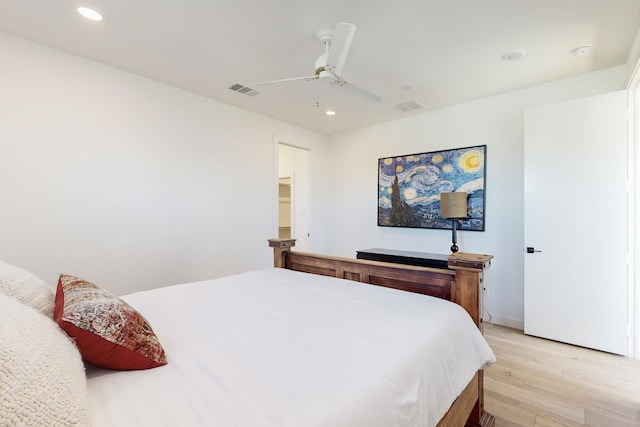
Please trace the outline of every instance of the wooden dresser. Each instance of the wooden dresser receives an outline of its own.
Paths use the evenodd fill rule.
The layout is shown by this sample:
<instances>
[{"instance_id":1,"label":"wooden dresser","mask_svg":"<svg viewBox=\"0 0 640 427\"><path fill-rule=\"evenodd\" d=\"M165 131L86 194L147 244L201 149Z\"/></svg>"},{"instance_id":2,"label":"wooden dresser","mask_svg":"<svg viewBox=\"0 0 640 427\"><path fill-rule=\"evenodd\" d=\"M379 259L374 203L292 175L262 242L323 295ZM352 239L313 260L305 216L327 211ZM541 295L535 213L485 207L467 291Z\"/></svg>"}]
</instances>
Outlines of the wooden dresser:
<instances>
[{"instance_id":1,"label":"wooden dresser","mask_svg":"<svg viewBox=\"0 0 640 427\"><path fill-rule=\"evenodd\" d=\"M469 303L478 306L477 317L470 313L477 326L482 330L482 316L484 312L483 304L484 276L484 271L490 267L492 256L479 254L457 253L449 255L378 248L356 250L356 258L361 259L434 268L454 270L456 274L456 280L468 282L476 291L463 298L469 298ZM453 292L458 287L453 287Z\"/></svg>"}]
</instances>

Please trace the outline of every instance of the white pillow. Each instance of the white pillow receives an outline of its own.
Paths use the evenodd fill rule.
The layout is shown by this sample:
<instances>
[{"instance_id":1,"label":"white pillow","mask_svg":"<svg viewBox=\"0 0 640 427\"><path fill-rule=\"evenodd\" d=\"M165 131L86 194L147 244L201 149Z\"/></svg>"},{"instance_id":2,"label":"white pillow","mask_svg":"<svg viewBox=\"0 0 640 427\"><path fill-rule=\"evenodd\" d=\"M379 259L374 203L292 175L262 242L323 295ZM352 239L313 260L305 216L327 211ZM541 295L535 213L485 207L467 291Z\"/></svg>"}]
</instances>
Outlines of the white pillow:
<instances>
[{"instance_id":1,"label":"white pillow","mask_svg":"<svg viewBox=\"0 0 640 427\"><path fill-rule=\"evenodd\" d=\"M84 366L79 352L73 343L54 321L10 297L0 294L0 391L0 425L39 426L50 425L83 426L87 425L87 393Z\"/></svg>"},{"instance_id":2,"label":"white pillow","mask_svg":"<svg viewBox=\"0 0 640 427\"><path fill-rule=\"evenodd\" d=\"M0 261L0 293L17 298L21 302L37 310L52 319L55 303L55 295L52 288L45 282L31 273L13 265Z\"/></svg>"}]
</instances>

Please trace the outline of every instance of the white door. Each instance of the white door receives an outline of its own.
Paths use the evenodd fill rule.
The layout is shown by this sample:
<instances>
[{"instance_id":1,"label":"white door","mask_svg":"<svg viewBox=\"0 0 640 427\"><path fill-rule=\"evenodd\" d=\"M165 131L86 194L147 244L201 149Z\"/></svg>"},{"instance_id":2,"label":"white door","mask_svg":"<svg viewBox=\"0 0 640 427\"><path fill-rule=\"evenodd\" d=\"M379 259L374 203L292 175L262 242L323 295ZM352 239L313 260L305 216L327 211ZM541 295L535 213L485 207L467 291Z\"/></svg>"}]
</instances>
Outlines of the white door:
<instances>
[{"instance_id":1,"label":"white door","mask_svg":"<svg viewBox=\"0 0 640 427\"><path fill-rule=\"evenodd\" d=\"M525 112L524 177L525 246L524 257L525 276L524 327L527 334L620 354L627 354L627 132L626 91L607 94L530 109Z\"/></svg>"}]
</instances>

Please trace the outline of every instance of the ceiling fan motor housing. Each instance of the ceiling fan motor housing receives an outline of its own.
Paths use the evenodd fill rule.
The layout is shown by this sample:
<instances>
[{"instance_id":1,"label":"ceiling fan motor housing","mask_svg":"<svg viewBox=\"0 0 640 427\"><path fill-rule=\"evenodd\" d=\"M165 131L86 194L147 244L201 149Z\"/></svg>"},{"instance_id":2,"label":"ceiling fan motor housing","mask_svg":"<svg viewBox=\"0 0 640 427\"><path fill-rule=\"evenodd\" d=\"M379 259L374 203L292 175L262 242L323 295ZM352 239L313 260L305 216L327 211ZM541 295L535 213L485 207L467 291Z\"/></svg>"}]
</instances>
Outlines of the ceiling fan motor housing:
<instances>
[{"instance_id":1,"label":"ceiling fan motor housing","mask_svg":"<svg viewBox=\"0 0 640 427\"><path fill-rule=\"evenodd\" d=\"M330 68L327 63L328 55L326 52L319 56L315 63L315 75L322 79L322 78L327 77L331 79L332 75L329 69Z\"/></svg>"}]
</instances>

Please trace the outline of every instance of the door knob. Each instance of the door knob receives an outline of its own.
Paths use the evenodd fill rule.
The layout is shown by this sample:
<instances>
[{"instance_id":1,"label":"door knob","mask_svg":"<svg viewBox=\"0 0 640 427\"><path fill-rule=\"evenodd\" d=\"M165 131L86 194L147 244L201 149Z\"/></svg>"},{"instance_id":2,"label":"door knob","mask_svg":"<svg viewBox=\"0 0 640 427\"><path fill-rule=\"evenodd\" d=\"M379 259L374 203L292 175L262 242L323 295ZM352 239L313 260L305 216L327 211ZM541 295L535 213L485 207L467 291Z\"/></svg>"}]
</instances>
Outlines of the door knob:
<instances>
[{"instance_id":1,"label":"door knob","mask_svg":"<svg viewBox=\"0 0 640 427\"><path fill-rule=\"evenodd\" d=\"M527 252L527 253L542 252L541 250L535 250L535 248L533 247L528 247L526 248Z\"/></svg>"}]
</instances>

